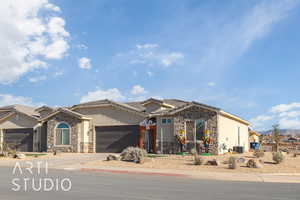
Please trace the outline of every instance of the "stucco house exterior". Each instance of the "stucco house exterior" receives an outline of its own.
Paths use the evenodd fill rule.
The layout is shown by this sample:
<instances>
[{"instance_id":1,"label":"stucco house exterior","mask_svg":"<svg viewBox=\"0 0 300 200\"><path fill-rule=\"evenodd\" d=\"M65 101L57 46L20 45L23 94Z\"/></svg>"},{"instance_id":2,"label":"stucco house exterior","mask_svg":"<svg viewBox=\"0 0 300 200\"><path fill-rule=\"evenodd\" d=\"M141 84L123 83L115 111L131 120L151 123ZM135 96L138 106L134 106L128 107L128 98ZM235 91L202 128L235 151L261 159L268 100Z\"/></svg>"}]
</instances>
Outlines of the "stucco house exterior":
<instances>
[{"instance_id":1,"label":"stucco house exterior","mask_svg":"<svg viewBox=\"0 0 300 200\"><path fill-rule=\"evenodd\" d=\"M34 151L34 146L33 142L34 138L34 129L38 126L39 122L38 123L39 117L39 113L35 111L36 108L20 105L12 105L10 106L0 107L0 148L4 142L8 144L8 148L12 146L17 149L21 151Z\"/></svg>"},{"instance_id":2,"label":"stucco house exterior","mask_svg":"<svg viewBox=\"0 0 300 200\"><path fill-rule=\"evenodd\" d=\"M157 153L176 153L182 151L190 151L195 148L200 152L206 151L213 154L221 154L234 149L236 147L240 147L247 151L249 150L249 134L248 132L249 122L215 107L195 102L191 102L175 99L162 99L164 100L150 98L144 101L134 102L115 102L108 99L78 104L70 107L53 108L45 106L33 110L31 118L34 122L31 124L32 136L32 151L50 151L57 150L67 152L119 152L128 146L139 146L146 149L150 152ZM1 130L6 130L9 118L2 117L0 108L0 126ZM5 131L2 131L2 138L1 142L5 141ZM27 114L18 119L20 121L26 120Z\"/></svg>"}]
</instances>

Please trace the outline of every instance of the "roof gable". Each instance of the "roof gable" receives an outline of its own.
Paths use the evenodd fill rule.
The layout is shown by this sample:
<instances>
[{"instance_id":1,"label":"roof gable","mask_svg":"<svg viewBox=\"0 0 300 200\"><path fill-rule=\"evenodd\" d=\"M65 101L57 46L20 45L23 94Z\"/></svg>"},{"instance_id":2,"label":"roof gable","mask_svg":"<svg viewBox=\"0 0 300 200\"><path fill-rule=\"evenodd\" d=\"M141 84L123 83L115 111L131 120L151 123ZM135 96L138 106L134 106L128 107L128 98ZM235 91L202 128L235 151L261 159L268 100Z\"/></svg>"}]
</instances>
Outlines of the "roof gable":
<instances>
[{"instance_id":1,"label":"roof gable","mask_svg":"<svg viewBox=\"0 0 300 200\"><path fill-rule=\"evenodd\" d=\"M84 120L84 119L89 120L92 118L86 117L86 116L71 110L64 108L60 108L56 110L45 117L39 120L40 121L46 121L50 118L62 112L69 115L76 117L76 118Z\"/></svg>"}]
</instances>

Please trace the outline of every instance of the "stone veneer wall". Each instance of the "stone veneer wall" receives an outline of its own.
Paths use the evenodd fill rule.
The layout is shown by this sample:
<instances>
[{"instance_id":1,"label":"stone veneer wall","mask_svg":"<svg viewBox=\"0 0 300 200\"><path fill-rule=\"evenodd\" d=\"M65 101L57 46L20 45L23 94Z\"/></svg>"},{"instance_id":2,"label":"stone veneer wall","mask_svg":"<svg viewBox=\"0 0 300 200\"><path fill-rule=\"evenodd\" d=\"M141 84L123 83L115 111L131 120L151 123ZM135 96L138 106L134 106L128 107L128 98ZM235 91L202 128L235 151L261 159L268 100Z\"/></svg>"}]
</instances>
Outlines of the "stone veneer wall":
<instances>
[{"instance_id":1,"label":"stone veneer wall","mask_svg":"<svg viewBox=\"0 0 300 200\"><path fill-rule=\"evenodd\" d=\"M81 124L81 120L77 119L77 118L67 114L61 112L49 119L47 125L47 137L48 151L59 150L57 151L66 152L80 152L80 139L79 134L80 136L81 130L80 126ZM71 145L62 145L56 146L54 137L55 133L55 129L58 123L61 123L59 122L64 122L68 123L71 127L71 137L70 139ZM49 149L49 144L53 148Z\"/></svg>"},{"instance_id":2,"label":"stone veneer wall","mask_svg":"<svg viewBox=\"0 0 300 200\"><path fill-rule=\"evenodd\" d=\"M188 108L178 113L174 116L174 135L179 133L180 130L185 129L185 121L188 120L193 120L202 119L206 121L207 125L207 129L209 130L211 138L213 139L213 142L210 147L210 153L214 154L218 154L218 121L217 112L208 110L197 106L193 106L193 107ZM174 143L176 144L166 144L166 148L168 148L172 147L172 149L176 148L175 149L175 150L179 148L179 145L174 136ZM187 148L191 148L191 144L187 144ZM178 145L175 147L174 146Z\"/></svg>"}]
</instances>

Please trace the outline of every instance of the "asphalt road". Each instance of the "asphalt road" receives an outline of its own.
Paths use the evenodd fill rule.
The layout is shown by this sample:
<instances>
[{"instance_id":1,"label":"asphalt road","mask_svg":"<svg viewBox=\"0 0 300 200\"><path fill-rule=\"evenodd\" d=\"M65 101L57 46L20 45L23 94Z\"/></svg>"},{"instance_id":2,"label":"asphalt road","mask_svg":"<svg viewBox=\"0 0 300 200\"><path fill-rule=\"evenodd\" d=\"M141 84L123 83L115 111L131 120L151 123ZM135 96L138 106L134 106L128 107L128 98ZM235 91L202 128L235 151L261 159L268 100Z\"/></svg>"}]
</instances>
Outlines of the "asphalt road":
<instances>
[{"instance_id":1,"label":"asphalt road","mask_svg":"<svg viewBox=\"0 0 300 200\"><path fill-rule=\"evenodd\" d=\"M200 200L271 200L300 200L300 184L262 183L218 181L191 179L179 177L172 177L141 175L116 174L93 172L66 171L49 169L47 176L43 170L39 175L37 169L33 169L33 175L27 170L22 169L22 173L17 167L13 175L13 167L0 167L0 200L33 200L37 199L42 200L88 200L92 199L103 200L113 200L117 199L128 200L156 200L160 199L181 200L191 200L195 199ZM39 180L42 180L41 188L45 188L43 185L44 178L49 178L54 182L54 188L50 191L34 191L32 187L32 178L34 178L36 183L35 188L39 190ZM68 191L64 192L61 186L56 187L56 180L60 183L65 178L69 178L72 184L72 188ZM69 185L67 181L63 181L64 185L63 188L67 191ZM51 190L51 185L48 180L46 188ZM27 191L25 191L24 177L26 180ZM13 189L20 189L20 191L13 191Z\"/></svg>"}]
</instances>

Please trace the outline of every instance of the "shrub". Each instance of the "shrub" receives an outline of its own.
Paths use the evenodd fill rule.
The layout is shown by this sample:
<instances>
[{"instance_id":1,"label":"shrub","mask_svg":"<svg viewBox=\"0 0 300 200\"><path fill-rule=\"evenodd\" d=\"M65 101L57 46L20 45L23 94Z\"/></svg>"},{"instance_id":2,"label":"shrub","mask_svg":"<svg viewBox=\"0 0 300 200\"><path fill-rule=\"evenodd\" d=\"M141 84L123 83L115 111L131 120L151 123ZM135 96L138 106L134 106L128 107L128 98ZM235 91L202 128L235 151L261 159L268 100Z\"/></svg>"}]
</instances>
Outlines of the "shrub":
<instances>
[{"instance_id":1,"label":"shrub","mask_svg":"<svg viewBox=\"0 0 300 200\"><path fill-rule=\"evenodd\" d=\"M147 152L143 149L136 147L127 147L127 148L123 150L120 156L121 160L126 161L132 161L138 163L142 162L140 161L142 160L147 156Z\"/></svg>"},{"instance_id":2,"label":"shrub","mask_svg":"<svg viewBox=\"0 0 300 200\"><path fill-rule=\"evenodd\" d=\"M265 154L264 151L260 150L256 150L255 152L254 150L253 156L257 157L258 158L264 157Z\"/></svg>"},{"instance_id":3,"label":"shrub","mask_svg":"<svg viewBox=\"0 0 300 200\"><path fill-rule=\"evenodd\" d=\"M248 159L247 166L247 167L252 168L262 168L261 161L252 159L250 159L249 161Z\"/></svg>"},{"instance_id":4,"label":"shrub","mask_svg":"<svg viewBox=\"0 0 300 200\"><path fill-rule=\"evenodd\" d=\"M237 167L237 162L236 157L231 156L228 161L229 166L228 164L229 168L230 169L236 169Z\"/></svg>"},{"instance_id":5,"label":"shrub","mask_svg":"<svg viewBox=\"0 0 300 200\"><path fill-rule=\"evenodd\" d=\"M273 155L273 161L277 164L281 163L283 161L284 157L282 153L280 152L274 152Z\"/></svg>"},{"instance_id":6,"label":"shrub","mask_svg":"<svg viewBox=\"0 0 300 200\"><path fill-rule=\"evenodd\" d=\"M204 159L200 156L196 154L194 156L194 165L202 165L204 163Z\"/></svg>"}]
</instances>

